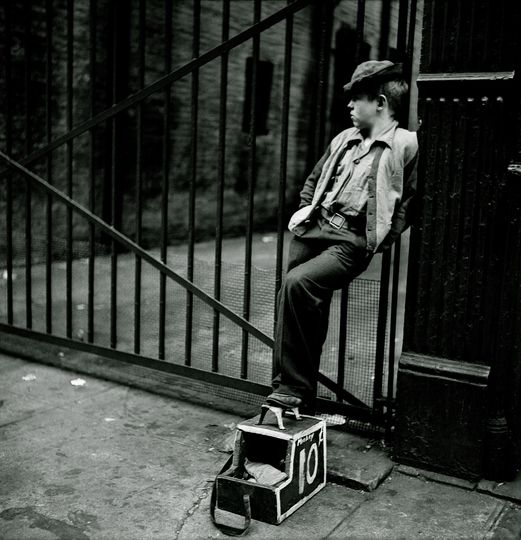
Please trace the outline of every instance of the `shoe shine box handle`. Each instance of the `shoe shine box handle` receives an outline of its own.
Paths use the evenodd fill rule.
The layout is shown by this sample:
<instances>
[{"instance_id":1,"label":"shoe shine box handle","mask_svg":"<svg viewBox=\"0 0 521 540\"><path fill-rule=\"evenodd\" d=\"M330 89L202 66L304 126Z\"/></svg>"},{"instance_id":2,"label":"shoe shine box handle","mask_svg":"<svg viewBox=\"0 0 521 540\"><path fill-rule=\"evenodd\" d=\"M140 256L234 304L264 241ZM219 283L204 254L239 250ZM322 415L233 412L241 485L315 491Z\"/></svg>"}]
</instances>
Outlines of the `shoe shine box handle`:
<instances>
[{"instance_id":1,"label":"shoe shine box handle","mask_svg":"<svg viewBox=\"0 0 521 540\"><path fill-rule=\"evenodd\" d=\"M284 417L285 430L279 430L274 417L272 423L268 422L268 415L262 425L257 425L259 416L238 424L236 435L232 467L217 477L216 490L217 509L244 515L243 497L245 493L250 495L251 518L273 524L279 524L325 486L326 482L326 425L324 421L303 414L300 420ZM287 474L287 478L272 486L254 483L243 478L245 470L244 463L246 458L251 461L269 464Z\"/></svg>"}]
</instances>

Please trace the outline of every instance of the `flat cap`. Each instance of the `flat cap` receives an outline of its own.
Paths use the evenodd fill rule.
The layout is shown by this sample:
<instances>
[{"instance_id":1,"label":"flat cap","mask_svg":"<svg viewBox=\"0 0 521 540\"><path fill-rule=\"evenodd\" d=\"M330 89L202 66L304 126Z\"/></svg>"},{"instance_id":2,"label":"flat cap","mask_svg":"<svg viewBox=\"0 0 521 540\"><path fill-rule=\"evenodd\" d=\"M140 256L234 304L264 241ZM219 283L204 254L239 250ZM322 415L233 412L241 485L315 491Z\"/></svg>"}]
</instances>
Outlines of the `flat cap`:
<instances>
[{"instance_id":1,"label":"flat cap","mask_svg":"<svg viewBox=\"0 0 521 540\"><path fill-rule=\"evenodd\" d=\"M388 60L377 61L371 60L359 64L354 71L350 82L349 82L342 88L347 92L363 83L371 83L382 82L396 77L403 76L402 64L395 64Z\"/></svg>"}]
</instances>

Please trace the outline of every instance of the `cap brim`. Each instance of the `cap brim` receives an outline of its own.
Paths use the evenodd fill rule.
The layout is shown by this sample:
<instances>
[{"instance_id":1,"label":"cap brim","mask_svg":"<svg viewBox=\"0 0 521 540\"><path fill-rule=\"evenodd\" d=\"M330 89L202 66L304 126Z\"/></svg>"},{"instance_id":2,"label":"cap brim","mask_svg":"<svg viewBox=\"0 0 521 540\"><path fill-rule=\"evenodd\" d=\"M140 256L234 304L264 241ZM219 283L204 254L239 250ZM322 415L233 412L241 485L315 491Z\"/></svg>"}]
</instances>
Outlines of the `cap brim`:
<instances>
[{"instance_id":1,"label":"cap brim","mask_svg":"<svg viewBox=\"0 0 521 540\"><path fill-rule=\"evenodd\" d=\"M361 79L357 81L351 82L351 81L345 85L343 87L344 92L349 92L358 87L362 87L366 85L377 81L384 82L391 79L399 76L403 76L403 68L402 64L393 64Z\"/></svg>"}]
</instances>

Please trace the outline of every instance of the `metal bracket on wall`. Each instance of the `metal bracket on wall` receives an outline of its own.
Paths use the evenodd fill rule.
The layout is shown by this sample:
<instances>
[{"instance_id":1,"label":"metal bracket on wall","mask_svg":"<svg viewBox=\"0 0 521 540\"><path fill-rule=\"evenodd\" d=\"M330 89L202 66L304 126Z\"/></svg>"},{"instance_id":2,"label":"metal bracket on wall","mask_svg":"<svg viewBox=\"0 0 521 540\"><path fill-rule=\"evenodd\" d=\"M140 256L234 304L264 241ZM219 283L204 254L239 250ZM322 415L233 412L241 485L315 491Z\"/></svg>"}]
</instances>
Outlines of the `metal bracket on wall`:
<instances>
[{"instance_id":1,"label":"metal bracket on wall","mask_svg":"<svg viewBox=\"0 0 521 540\"><path fill-rule=\"evenodd\" d=\"M510 81L514 79L515 71L500 71L496 72L452 72L430 73L422 73L418 75L417 82L419 84L428 82L432 83L436 82L489 82Z\"/></svg>"},{"instance_id":2,"label":"metal bracket on wall","mask_svg":"<svg viewBox=\"0 0 521 540\"><path fill-rule=\"evenodd\" d=\"M514 162L510 163L507 170L511 175L517 177L521 177L521 163L517 162Z\"/></svg>"}]
</instances>

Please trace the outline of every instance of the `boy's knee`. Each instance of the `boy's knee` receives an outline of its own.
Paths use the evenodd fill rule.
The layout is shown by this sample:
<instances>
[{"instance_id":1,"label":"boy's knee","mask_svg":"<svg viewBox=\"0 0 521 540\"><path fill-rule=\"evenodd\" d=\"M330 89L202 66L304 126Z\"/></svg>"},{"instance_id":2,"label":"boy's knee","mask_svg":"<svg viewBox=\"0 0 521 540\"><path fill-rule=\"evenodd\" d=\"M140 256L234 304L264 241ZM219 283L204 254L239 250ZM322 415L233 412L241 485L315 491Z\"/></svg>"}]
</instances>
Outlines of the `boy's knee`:
<instances>
[{"instance_id":1,"label":"boy's knee","mask_svg":"<svg viewBox=\"0 0 521 540\"><path fill-rule=\"evenodd\" d=\"M296 267L288 272L285 279L285 288L289 293L298 291L304 289L307 281L306 275L300 271L298 267Z\"/></svg>"}]
</instances>

